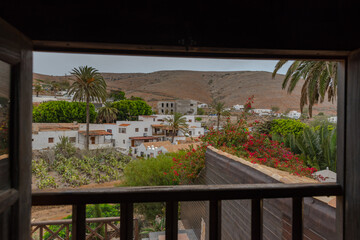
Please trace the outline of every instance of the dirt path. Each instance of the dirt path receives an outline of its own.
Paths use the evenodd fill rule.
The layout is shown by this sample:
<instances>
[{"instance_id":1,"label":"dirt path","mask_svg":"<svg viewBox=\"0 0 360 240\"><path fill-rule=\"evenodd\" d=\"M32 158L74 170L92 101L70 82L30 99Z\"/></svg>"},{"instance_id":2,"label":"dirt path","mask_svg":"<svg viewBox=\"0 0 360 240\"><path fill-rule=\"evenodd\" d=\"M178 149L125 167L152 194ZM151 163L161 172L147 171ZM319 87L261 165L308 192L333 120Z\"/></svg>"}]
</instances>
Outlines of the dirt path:
<instances>
[{"instance_id":1,"label":"dirt path","mask_svg":"<svg viewBox=\"0 0 360 240\"><path fill-rule=\"evenodd\" d=\"M31 221L37 221L54 220L58 220L63 218L69 215L71 215L72 210L72 206L66 205L63 205L59 206L38 206L32 207L31 216ZM49 191L59 191L73 189L99 188L109 188L114 187L122 182L119 179L118 181L106 182L107 183L98 184L94 184L84 185L77 188L71 188L53 189ZM41 190L37 190L35 191L39 191Z\"/></svg>"}]
</instances>

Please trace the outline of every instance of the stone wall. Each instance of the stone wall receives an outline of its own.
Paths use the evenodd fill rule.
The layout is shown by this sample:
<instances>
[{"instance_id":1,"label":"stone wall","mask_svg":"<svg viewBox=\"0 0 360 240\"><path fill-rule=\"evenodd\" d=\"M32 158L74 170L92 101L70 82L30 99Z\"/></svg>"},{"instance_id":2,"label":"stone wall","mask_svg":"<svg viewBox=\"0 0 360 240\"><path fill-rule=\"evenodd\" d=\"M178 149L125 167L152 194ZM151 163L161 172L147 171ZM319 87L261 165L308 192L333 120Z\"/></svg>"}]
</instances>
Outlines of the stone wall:
<instances>
[{"instance_id":1,"label":"stone wall","mask_svg":"<svg viewBox=\"0 0 360 240\"><path fill-rule=\"evenodd\" d=\"M316 182L315 180L302 177L298 177L282 171L261 165L251 163L245 160L212 148L208 148L206 155L206 166L197 180L196 184L205 184L209 185L220 184L240 184L263 183L297 183ZM304 239L335 239L336 225L335 226L336 209L328 204L334 199L324 197L322 198L304 198ZM263 239L291 239L291 235L292 203L291 199L270 199L264 200L263 225ZM222 239L231 240L250 239L251 207L251 200L238 200L236 201L223 201L222 206ZM181 205L181 218L186 228L193 229L200 240L201 230L201 222L205 221L206 239L208 239L208 202L183 202Z\"/></svg>"}]
</instances>

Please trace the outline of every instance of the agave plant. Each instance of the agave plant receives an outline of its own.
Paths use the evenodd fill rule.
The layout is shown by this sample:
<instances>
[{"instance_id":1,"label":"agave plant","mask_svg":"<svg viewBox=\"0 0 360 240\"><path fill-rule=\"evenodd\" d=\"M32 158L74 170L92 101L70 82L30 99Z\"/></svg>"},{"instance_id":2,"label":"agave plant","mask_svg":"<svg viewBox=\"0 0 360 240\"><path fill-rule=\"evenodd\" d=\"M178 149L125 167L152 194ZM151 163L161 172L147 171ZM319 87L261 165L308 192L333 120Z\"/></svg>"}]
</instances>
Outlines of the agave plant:
<instances>
[{"instance_id":1,"label":"agave plant","mask_svg":"<svg viewBox=\"0 0 360 240\"><path fill-rule=\"evenodd\" d=\"M336 153L336 140L337 136L336 133L336 129L329 129L327 125L323 125L318 128L305 128L303 134L296 138L296 146L301 150L301 155L305 158L308 164L317 168L318 169L324 169L328 167L331 171L336 171L336 162L337 158Z\"/></svg>"},{"instance_id":2,"label":"agave plant","mask_svg":"<svg viewBox=\"0 0 360 240\"><path fill-rule=\"evenodd\" d=\"M302 133L296 136L293 134L287 134L286 136L282 136L275 134L272 137L272 139L279 142L283 142L285 146L289 148L293 153L298 154L306 161L307 165L314 167L318 169L324 169L328 168L333 171L336 171L336 162L337 158L336 154L337 144L337 137L336 128L330 127L326 124L315 127L305 127Z\"/></svg>"}]
</instances>

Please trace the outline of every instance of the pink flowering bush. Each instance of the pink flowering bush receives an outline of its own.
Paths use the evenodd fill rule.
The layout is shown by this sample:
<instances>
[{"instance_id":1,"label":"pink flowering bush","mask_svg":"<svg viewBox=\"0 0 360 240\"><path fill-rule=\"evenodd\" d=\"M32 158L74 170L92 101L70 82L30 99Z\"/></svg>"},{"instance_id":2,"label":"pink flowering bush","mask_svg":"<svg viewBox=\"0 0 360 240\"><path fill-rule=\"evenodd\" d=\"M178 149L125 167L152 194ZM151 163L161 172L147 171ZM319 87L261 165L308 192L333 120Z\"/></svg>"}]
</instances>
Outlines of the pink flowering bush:
<instances>
[{"instance_id":1,"label":"pink flowering bush","mask_svg":"<svg viewBox=\"0 0 360 240\"><path fill-rule=\"evenodd\" d=\"M242 120L235 124L227 123L224 127L224 129L219 131L213 129L201 140L221 150L240 157L247 159L255 164L261 164L289 172L295 175L311 177L313 172L317 171L317 169L308 167L299 157L298 155L293 153L281 143L274 141L266 134L255 133L249 132L247 123ZM256 121L253 125L257 125Z\"/></svg>"},{"instance_id":2,"label":"pink flowering bush","mask_svg":"<svg viewBox=\"0 0 360 240\"><path fill-rule=\"evenodd\" d=\"M255 126L260 123L256 121L252 124L247 124L245 120L241 120L235 124L227 123L222 130L211 129L206 135L201 137L201 145L196 148L192 147L186 150L184 154L172 157L173 164L170 170L163 173L166 177L172 179L173 184L188 184L194 180L205 166L205 155L206 149L209 145L228 153L248 160L255 164L260 164L264 165L288 172L295 175L313 178L312 175L318 169L308 167L298 155L291 152L289 148L285 147L283 143L272 140L270 136L266 134L256 133L250 132L248 127Z\"/></svg>"},{"instance_id":3,"label":"pink flowering bush","mask_svg":"<svg viewBox=\"0 0 360 240\"><path fill-rule=\"evenodd\" d=\"M200 172L205 166L205 154L207 145L202 144L197 147L192 146L184 152L186 153L173 158L173 165L169 172L164 172L165 176L169 174L173 176L173 183L187 184L193 181L197 177Z\"/></svg>"}]
</instances>

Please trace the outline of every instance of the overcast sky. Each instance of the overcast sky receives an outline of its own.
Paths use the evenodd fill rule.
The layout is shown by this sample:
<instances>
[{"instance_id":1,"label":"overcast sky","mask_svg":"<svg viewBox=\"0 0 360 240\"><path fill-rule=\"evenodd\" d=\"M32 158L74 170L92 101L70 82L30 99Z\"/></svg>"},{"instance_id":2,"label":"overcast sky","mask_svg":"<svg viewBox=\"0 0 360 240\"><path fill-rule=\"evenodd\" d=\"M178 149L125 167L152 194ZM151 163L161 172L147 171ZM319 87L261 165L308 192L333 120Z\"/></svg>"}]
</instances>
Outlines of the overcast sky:
<instances>
[{"instance_id":1,"label":"overcast sky","mask_svg":"<svg viewBox=\"0 0 360 240\"><path fill-rule=\"evenodd\" d=\"M56 53L34 52L33 72L50 75L62 75L69 74L72 68L86 65L91 66L97 69L101 72L122 73L147 73L164 70L183 70L206 71L265 71L272 72L277 61L273 60L238 60L226 59L192 58L158 57L147 57L110 55L88 54L74 54ZM285 73L287 66L284 66L279 73Z\"/></svg>"}]
</instances>

